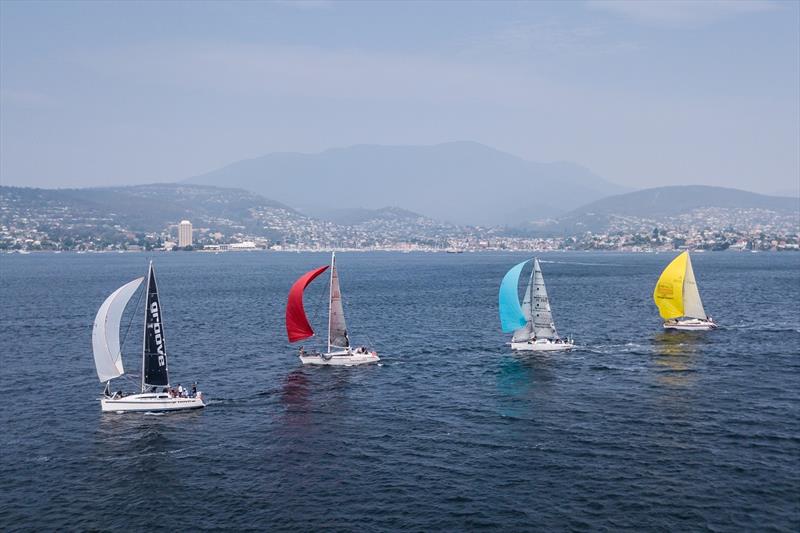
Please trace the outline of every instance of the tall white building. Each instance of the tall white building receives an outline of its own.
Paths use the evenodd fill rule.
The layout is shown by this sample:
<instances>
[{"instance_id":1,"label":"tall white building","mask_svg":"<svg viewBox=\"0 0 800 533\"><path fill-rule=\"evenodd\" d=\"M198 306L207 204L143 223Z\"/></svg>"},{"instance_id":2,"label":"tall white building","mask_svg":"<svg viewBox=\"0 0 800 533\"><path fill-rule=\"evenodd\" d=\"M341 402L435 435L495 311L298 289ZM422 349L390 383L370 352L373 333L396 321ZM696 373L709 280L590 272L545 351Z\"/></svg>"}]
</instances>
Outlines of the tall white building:
<instances>
[{"instance_id":1,"label":"tall white building","mask_svg":"<svg viewBox=\"0 0 800 533\"><path fill-rule=\"evenodd\" d=\"M191 222L187 220L184 220L180 222L178 230L178 247L182 248L188 246L192 246L192 226Z\"/></svg>"}]
</instances>

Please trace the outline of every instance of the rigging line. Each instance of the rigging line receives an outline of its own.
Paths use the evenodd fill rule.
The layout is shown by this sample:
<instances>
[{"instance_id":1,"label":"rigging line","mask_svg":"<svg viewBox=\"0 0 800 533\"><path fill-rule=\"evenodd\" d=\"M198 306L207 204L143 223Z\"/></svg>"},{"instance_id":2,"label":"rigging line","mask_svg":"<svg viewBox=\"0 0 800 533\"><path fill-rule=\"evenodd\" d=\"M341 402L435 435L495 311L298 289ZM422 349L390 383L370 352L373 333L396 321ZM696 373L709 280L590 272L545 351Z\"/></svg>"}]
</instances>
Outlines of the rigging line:
<instances>
[{"instance_id":1,"label":"rigging line","mask_svg":"<svg viewBox=\"0 0 800 533\"><path fill-rule=\"evenodd\" d=\"M138 310L138 306L141 299L142 295L148 289L144 288L143 290L139 292L135 306L132 313L131 312L131 317L121 344L120 347L120 355L121 355L129 332L133 321L136 315Z\"/></svg>"},{"instance_id":2,"label":"rigging line","mask_svg":"<svg viewBox=\"0 0 800 533\"><path fill-rule=\"evenodd\" d=\"M312 324L316 323L316 321L323 306L324 301L325 291L323 290L324 291L320 291L320 294L318 298L319 300L319 305L315 306L314 312L312 316Z\"/></svg>"}]
</instances>

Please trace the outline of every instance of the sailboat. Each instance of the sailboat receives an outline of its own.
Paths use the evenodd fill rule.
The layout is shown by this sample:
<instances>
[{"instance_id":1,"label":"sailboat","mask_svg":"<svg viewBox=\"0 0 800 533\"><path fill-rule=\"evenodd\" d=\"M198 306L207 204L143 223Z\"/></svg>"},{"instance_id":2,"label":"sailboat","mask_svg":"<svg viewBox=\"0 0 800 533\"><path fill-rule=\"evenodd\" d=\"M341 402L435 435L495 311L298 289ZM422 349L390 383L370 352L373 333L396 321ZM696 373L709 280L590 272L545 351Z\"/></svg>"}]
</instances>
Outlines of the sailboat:
<instances>
[{"instance_id":1,"label":"sailboat","mask_svg":"<svg viewBox=\"0 0 800 533\"><path fill-rule=\"evenodd\" d=\"M314 332L308 321L303 304L303 294L306 287L317 277L330 268L329 307L327 352L308 351L301 347L299 356L302 364L347 366L379 362L378 352L362 347L353 349L348 333L345 320L340 287L334 252L331 257L331 263L308 272L295 281L290 290L286 310L286 328L289 342L296 342L314 336Z\"/></svg>"},{"instance_id":2,"label":"sailboat","mask_svg":"<svg viewBox=\"0 0 800 533\"><path fill-rule=\"evenodd\" d=\"M711 317L706 315L700 296L688 251L684 251L673 260L664 270L658 280L653 293L654 301L664 322L663 327L667 329L686 330L708 330L718 328L716 324Z\"/></svg>"},{"instance_id":3,"label":"sailboat","mask_svg":"<svg viewBox=\"0 0 800 533\"><path fill-rule=\"evenodd\" d=\"M169 381L162 311L160 304L152 260L149 264L146 285L146 298L142 358L141 393L111 393L111 381L125 374L122 360L120 341L120 323L126 306L145 278L141 277L127 283L112 293L104 302L99 309L94 322L92 340L94 359L99 381L106 383L100 406L103 412L170 411L201 408L205 407L202 391L181 396L172 392Z\"/></svg>"},{"instance_id":4,"label":"sailboat","mask_svg":"<svg viewBox=\"0 0 800 533\"><path fill-rule=\"evenodd\" d=\"M522 303L520 305L518 291L519 279L523 269L530 259L518 264L508 271L502 281L499 293L499 305L501 325L504 332L513 332L511 343L512 350L527 351L555 351L570 350L574 345L573 339L563 339L558 335L553 319L542 272L537 258L533 258L533 267Z\"/></svg>"}]
</instances>

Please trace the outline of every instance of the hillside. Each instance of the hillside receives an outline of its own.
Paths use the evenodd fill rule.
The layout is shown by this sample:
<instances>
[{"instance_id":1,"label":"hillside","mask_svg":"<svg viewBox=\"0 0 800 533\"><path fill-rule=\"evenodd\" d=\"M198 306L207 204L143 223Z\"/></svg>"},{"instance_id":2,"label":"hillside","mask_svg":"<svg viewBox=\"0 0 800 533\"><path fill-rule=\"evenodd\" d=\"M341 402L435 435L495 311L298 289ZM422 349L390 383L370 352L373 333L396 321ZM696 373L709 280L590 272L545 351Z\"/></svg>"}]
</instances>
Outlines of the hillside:
<instances>
[{"instance_id":1,"label":"hillside","mask_svg":"<svg viewBox=\"0 0 800 533\"><path fill-rule=\"evenodd\" d=\"M657 217L674 215L705 207L763 209L785 212L790 211L796 212L800 203L797 198L764 195L738 189L708 186L669 186L648 189L612 196L589 203L566 215L571 216L584 213L611 214L638 216L653 216Z\"/></svg>"},{"instance_id":2,"label":"hillside","mask_svg":"<svg viewBox=\"0 0 800 533\"><path fill-rule=\"evenodd\" d=\"M559 214L577 206L626 190L577 165L565 162L551 163L534 163L474 142L453 142L431 146L390 146L362 145L330 150L315 154L277 153L238 162L208 173L188 179L187 183L233 186L267 195L306 212L346 208L362 208L379 205L397 205L432 218L462 224L510 224L524 221L528 212Z\"/></svg>"},{"instance_id":3,"label":"hillside","mask_svg":"<svg viewBox=\"0 0 800 533\"><path fill-rule=\"evenodd\" d=\"M774 225L778 220L791 225L795 221L800 222L800 198L769 196L736 189L707 186L670 186L647 189L608 197L592 202L545 223L525 225L525 228L535 232L551 234L580 233L584 231L604 232L619 229L631 230L661 224L699 223L706 220L718 227L738 225L746 220L750 225Z\"/></svg>"},{"instance_id":4,"label":"hillside","mask_svg":"<svg viewBox=\"0 0 800 533\"><path fill-rule=\"evenodd\" d=\"M395 219L404 219L411 220L420 218L422 215L411 211L396 207L385 207L378 209L356 208L329 208L299 209L299 211L308 217L344 225L353 225L366 223L374 220Z\"/></svg>"},{"instance_id":5,"label":"hillside","mask_svg":"<svg viewBox=\"0 0 800 533\"><path fill-rule=\"evenodd\" d=\"M0 188L4 202L11 202L17 210L50 210L55 214L62 211L80 219L93 220L98 223L120 224L144 232L158 231L185 218L192 219L196 225L205 225L215 230L224 229L232 224L247 225L253 208L282 210L300 216L289 207L244 190L181 184L154 184L140 186L78 189L42 189L11 187Z\"/></svg>"},{"instance_id":6,"label":"hillside","mask_svg":"<svg viewBox=\"0 0 800 533\"><path fill-rule=\"evenodd\" d=\"M185 184L157 184L139 186L89 189L40 189L13 187L0 187L0 224L3 233L0 248L21 247L20 237L34 249L72 248L77 243L83 243L85 249L126 243L144 246L159 246L163 241L176 240L176 224L184 218L193 222L195 240L202 244L234 242L245 239L261 239L268 244L292 244L323 241L365 246L390 240L438 242L463 233L464 229L399 208L365 209L334 222L304 215L282 204L244 190Z\"/></svg>"}]
</instances>

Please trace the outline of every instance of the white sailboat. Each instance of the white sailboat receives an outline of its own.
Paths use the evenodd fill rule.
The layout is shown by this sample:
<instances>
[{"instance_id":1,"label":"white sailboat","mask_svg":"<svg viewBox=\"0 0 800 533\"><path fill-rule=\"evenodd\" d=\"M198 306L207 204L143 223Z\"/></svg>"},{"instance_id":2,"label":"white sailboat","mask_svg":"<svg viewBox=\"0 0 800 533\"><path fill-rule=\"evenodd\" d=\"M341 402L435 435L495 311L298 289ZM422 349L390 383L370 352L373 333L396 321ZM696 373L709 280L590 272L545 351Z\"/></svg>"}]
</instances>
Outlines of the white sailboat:
<instances>
[{"instance_id":1,"label":"white sailboat","mask_svg":"<svg viewBox=\"0 0 800 533\"><path fill-rule=\"evenodd\" d=\"M331 258L331 264L309 271L298 279L291 288L287 302L286 315L287 334L290 342L296 342L314 336L314 332L309 323L303 305L303 293L306 287L318 276L329 268L331 272L329 296L329 310L327 352L308 351L301 347L299 356L302 364L344 366L374 363L380 360L376 351L364 347L352 348L350 341L345 320L340 287L334 252Z\"/></svg>"},{"instance_id":2,"label":"white sailboat","mask_svg":"<svg viewBox=\"0 0 800 533\"><path fill-rule=\"evenodd\" d=\"M141 392L129 394L121 392L111 393L111 380L124 375L120 341L120 323L125 307L144 279L138 278L124 285L112 293L101 306L94 321L92 340L94 359L99 380L105 383L104 395L101 399L101 408L103 412L166 411L193 409L205 407L202 392L193 392L184 396L175 394L169 384L163 318L153 266L150 261L147 275L142 363Z\"/></svg>"},{"instance_id":3,"label":"white sailboat","mask_svg":"<svg viewBox=\"0 0 800 533\"><path fill-rule=\"evenodd\" d=\"M519 278L523 268L530 260L521 263L512 268L505 276L501 285L499 299L501 322L504 331L513 333L511 348L518 351L559 351L570 350L574 345L573 340L568 338L562 339L557 332L553 319L542 272L538 261L535 257L533 267L521 306L519 302L518 291Z\"/></svg>"},{"instance_id":4,"label":"white sailboat","mask_svg":"<svg viewBox=\"0 0 800 533\"><path fill-rule=\"evenodd\" d=\"M711 317L706 314L698 289L689 253L685 251L675 258L664 270L658 280L654 289L653 298L661 316L664 320L663 327L669 329L692 331L712 330L718 327Z\"/></svg>"}]
</instances>

